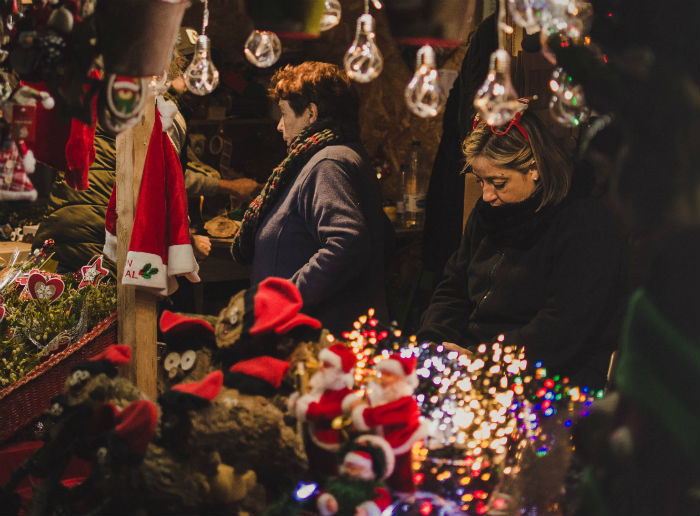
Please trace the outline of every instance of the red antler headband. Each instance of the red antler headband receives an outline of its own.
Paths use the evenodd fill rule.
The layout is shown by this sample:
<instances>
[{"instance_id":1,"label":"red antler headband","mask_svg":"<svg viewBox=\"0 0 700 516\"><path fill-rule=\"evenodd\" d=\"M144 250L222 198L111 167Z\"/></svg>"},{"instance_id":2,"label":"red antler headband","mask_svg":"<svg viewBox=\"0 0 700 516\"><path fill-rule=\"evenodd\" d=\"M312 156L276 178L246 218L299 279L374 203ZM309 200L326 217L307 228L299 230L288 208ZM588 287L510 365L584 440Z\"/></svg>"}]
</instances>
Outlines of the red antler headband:
<instances>
[{"instance_id":1,"label":"red antler headband","mask_svg":"<svg viewBox=\"0 0 700 516\"><path fill-rule=\"evenodd\" d=\"M496 135L503 135L507 134L512 127L516 127L516 128L528 142L530 141L527 133L520 123L522 112L517 112L514 116L509 123L502 132L498 132L493 125L487 124L491 129L492 133ZM473 130L477 127L479 122L481 121L481 118L478 113L477 113L474 119ZM529 104L530 99L526 98L521 98L517 100L523 104Z\"/></svg>"}]
</instances>

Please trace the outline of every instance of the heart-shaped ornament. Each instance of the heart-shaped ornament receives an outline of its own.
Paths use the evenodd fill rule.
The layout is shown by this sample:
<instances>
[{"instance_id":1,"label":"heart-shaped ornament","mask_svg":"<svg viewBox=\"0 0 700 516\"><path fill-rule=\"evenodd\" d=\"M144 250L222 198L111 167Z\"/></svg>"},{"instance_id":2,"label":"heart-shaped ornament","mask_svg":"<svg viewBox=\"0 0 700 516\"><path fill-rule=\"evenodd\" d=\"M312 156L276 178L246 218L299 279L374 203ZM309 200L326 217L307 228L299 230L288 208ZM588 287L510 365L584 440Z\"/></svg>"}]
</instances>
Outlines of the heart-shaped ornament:
<instances>
[{"instance_id":1,"label":"heart-shaped ornament","mask_svg":"<svg viewBox=\"0 0 700 516\"><path fill-rule=\"evenodd\" d=\"M26 287L31 297L40 301L51 303L61 296L65 288L64 282L59 278L54 278L46 279L42 273L34 272L29 275Z\"/></svg>"}]
</instances>

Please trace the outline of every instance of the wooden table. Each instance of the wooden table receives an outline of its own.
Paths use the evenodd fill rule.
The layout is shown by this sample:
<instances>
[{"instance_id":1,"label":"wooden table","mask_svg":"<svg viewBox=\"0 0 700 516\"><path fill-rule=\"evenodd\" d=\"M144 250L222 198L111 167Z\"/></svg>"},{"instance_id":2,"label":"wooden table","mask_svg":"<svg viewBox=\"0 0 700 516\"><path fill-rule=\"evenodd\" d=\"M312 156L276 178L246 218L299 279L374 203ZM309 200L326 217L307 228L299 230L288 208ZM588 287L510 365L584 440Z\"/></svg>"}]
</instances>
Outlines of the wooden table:
<instances>
[{"instance_id":1,"label":"wooden table","mask_svg":"<svg viewBox=\"0 0 700 516\"><path fill-rule=\"evenodd\" d=\"M28 256L31 251L31 243L6 241L0 241L0 269L6 266L14 252L15 248L19 248L20 252L18 260L22 260Z\"/></svg>"}]
</instances>

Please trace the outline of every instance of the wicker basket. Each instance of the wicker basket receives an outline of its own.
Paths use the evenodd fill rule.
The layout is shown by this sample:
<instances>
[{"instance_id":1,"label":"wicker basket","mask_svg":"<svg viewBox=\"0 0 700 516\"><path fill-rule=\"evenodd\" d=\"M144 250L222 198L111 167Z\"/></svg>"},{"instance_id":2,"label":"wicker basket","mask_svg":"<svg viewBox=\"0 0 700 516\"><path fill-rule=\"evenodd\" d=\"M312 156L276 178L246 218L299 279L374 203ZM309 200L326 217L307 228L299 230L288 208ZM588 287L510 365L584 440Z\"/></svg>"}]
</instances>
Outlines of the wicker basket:
<instances>
[{"instance_id":1,"label":"wicker basket","mask_svg":"<svg viewBox=\"0 0 700 516\"><path fill-rule=\"evenodd\" d=\"M76 342L50 357L18 381L0 391L0 442L4 441L40 415L49 408L51 398L63 392L65 381L73 365L85 360L117 342L117 316L114 312Z\"/></svg>"}]
</instances>

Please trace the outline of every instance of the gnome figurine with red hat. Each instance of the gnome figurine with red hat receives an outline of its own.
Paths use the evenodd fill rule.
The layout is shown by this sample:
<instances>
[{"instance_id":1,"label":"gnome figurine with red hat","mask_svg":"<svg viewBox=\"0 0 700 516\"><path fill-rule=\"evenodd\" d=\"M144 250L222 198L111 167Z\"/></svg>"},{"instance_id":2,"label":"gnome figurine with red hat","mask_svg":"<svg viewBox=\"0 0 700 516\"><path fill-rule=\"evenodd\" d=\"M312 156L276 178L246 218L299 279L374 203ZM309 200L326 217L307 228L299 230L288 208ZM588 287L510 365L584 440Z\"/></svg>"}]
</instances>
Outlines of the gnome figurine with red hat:
<instances>
[{"instance_id":1,"label":"gnome figurine with red hat","mask_svg":"<svg viewBox=\"0 0 700 516\"><path fill-rule=\"evenodd\" d=\"M308 439L306 439L306 449L312 472L326 476L337 474L337 453L342 443L341 431L332 426L333 421L349 409L344 403L351 391L354 381L354 370L357 360L352 351L345 344L335 343L329 347L322 349L318 356L319 368L309 380L310 392L304 393L295 392L290 397L288 403L289 412L299 420L308 423Z\"/></svg>"},{"instance_id":2,"label":"gnome figurine with red hat","mask_svg":"<svg viewBox=\"0 0 700 516\"><path fill-rule=\"evenodd\" d=\"M158 374L158 392L164 392L179 383L200 381L216 367L213 363L213 358L215 347L215 335L213 325L202 317L195 317L164 310L161 315L159 322L159 327L166 345L166 350L159 365Z\"/></svg>"},{"instance_id":3,"label":"gnome figurine with red hat","mask_svg":"<svg viewBox=\"0 0 700 516\"><path fill-rule=\"evenodd\" d=\"M239 360L262 355L267 355L285 359L292 353L300 340L308 339L319 340L321 322L300 312L303 302L297 287L289 280L270 276L258 284L233 296L228 305L219 314L215 329L216 333L216 343L231 364Z\"/></svg>"},{"instance_id":4,"label":"gnome figurine with red hat","mask_svg":"<svg viewBox=\"0 0 700 516\"><path fill-rule=\"evenodd\" d=\"M375 365L378 379L369 383L366 392L368 403L359 399L351 400L353 426L360 431L375 429L390 443L396 458L396 465L393 473L387 480L387 485L395 496L410 496L415 490L412 472L412 450L414 443L423 439L426 434L426 426L422 421L419 408L413 394L418 385L418 379L415 371L417 360L415 356L395 353Z\"/></svg>"}]
</instances>

